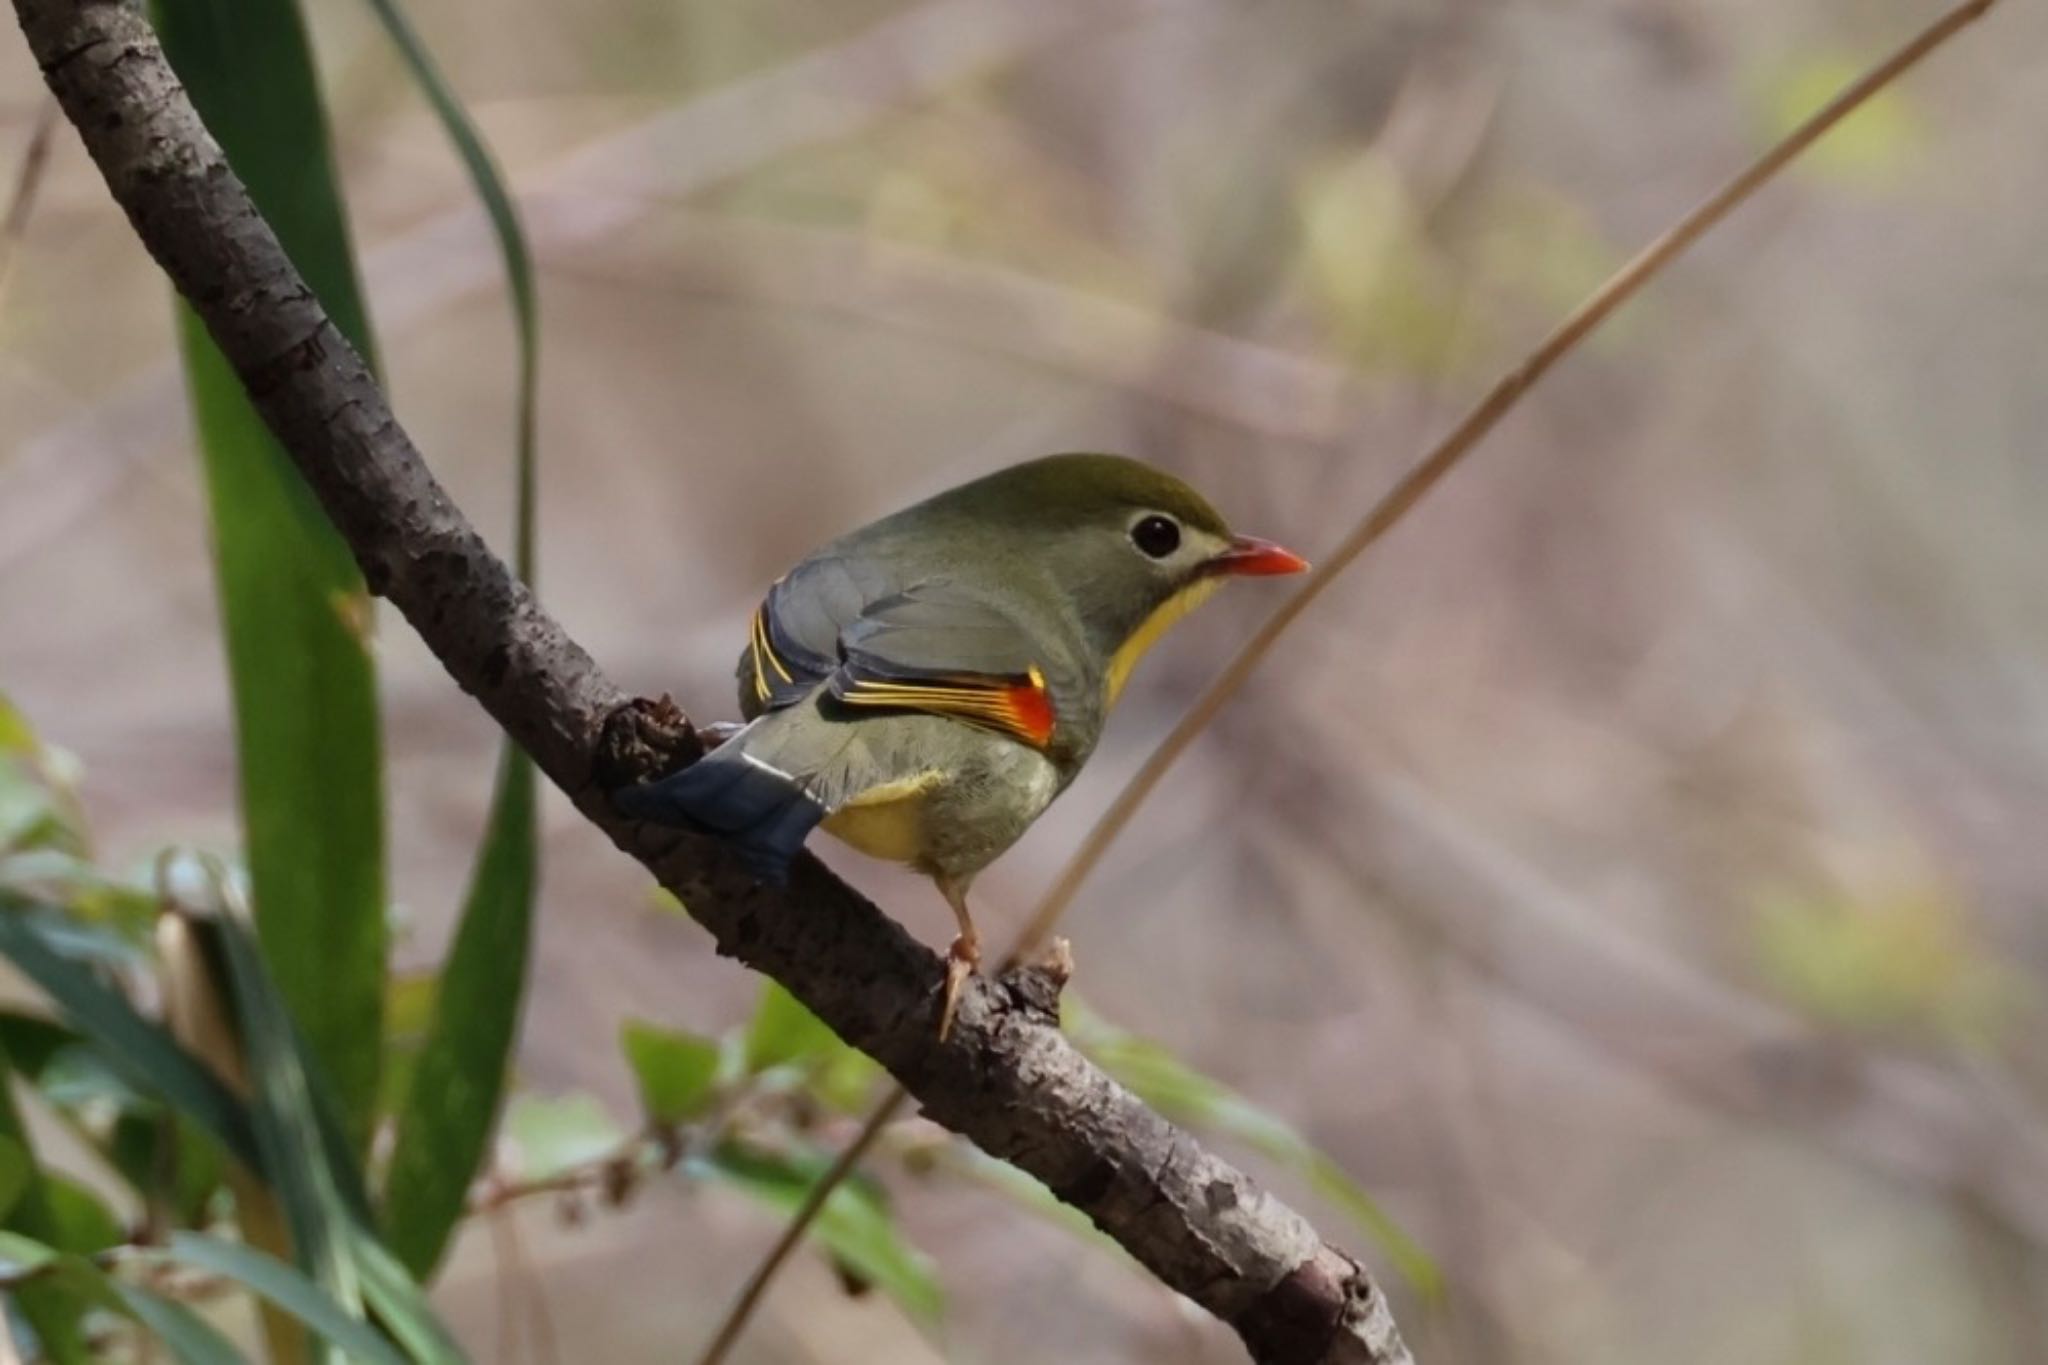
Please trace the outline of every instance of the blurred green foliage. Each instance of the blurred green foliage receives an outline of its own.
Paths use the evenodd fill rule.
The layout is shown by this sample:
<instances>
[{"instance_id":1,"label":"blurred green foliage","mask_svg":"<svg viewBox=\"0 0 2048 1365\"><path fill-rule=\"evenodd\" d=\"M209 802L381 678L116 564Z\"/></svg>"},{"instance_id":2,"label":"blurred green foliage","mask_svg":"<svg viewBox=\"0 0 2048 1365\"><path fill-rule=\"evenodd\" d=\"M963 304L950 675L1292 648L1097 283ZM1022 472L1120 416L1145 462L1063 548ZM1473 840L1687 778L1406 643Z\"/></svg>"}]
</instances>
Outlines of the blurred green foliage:
<instances>
[{"instance_id":1,"label":"blurred green foliage","mask_svg":"<svg viewBox=\"0 0 2048 1365\"><path fill-rule=\"evenodd\" d=\"M1783 997L1818 1020L1847 1030L1984 1049L1996 1042L2021 998L2019 983L1992 958L1974 932L1966 904L1953 894L1929 887L1900 886L1869 896L1781 893L1762 900L1754 915L1754 944L1763 975Z\"/></svg>"},{"instance_id":2,"label":"blurred green foliage","mask_svg":"<svg viewBox=\"0 0 2048 1365\"><path fill-rule=\"evenodd\" d=\"M1871 98L1802 158L1797 172L1866 188L1886 188L1898 183L1926 142L1926 128L1911 93L1894 86ZM1862 61L1843 52L1825 51L1783 56L1757 66L1748 78L1747 93L1759 145L1777 141L1861 74Z\"/></svg>"}]
</instances>

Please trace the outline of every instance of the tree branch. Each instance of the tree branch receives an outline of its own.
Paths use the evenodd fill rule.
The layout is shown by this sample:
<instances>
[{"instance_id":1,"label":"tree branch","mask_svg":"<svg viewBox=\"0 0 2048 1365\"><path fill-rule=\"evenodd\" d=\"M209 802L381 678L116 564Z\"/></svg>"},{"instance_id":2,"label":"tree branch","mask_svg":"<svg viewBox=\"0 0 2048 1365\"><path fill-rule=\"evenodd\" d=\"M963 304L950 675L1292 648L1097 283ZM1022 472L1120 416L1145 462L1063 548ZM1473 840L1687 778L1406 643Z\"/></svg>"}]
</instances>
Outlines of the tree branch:
<instances>
[{"instance_id":1,"label":"tree branch","mask_svg":"<svg viewBox=\"0 0 2048 1365\"><path fill-rule=\"evenodd\" d=\"M1382 1293L1357 1261L1321 1239L1307 1221L1143 1105L1079 1054L1056 1027L1057 975L1040 969L970 985L948 1044L933 1041L934 1008L942 973L938 957L808 856L783 890L755 886L715 842L633 825L611 812L593 768L607 724L628 701L493 554L430 473L363 364L296 273L188 101L143 17L118 0L14 0L26 37L47 80L144 244L199 315L358 559L371 589L398 607L448 669L596 825L650 868L715 936L720 951L776 978L849 1042L874 1056L918 1098L931 1118L1028 1171L1090 1217L1160 1279L1232 1325L1260 1362L1409 1362Z\"/></svg>"}]
</instances>

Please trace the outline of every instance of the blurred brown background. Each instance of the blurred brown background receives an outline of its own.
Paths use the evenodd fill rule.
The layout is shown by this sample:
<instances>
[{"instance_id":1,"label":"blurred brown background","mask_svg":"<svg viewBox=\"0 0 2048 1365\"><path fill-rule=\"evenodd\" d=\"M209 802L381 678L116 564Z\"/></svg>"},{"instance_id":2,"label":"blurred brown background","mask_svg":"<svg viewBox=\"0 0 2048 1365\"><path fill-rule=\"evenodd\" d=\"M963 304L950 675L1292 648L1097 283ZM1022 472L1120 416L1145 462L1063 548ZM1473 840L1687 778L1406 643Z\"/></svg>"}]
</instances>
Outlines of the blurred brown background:
<instances>
[{"instance_id":1,"label":"blurred brown background","mask_svg":"<svg viewBox=\"0 0 2048 1365\"><path fill-rule=\"evenodd\" d=\"M2048 348L2048 18L2010 3L1768 191L1575 359L1289 637L1134 826L1069 918L1086 1000L1300 1126L1390 1207L1451 1277L1448 1306L1397 1305L1425 1362L2037 1362L2048 1359L2048 841L2048 468L2038 454ZM543 597L621 681L724 716L746 611L785 563L835 531L999 463L1060 448L1125 449L1188 474L1246 527L1318 552L1585 288L1936 7L1902 0L1467 0L1462 4L1203 0L439 1L412 10L520 190L544 286ZM89 807L114 851L233 838L232 751L203 520L163 289L67 132L0 316L0 687L86 765ZM492 247L459 169L363 6L311 6L379 337L401 415L474 518L501 535L509 517L512 345ZM892 1178L952 1300L935 1338L801 1258L738 1357L753 1362L1233 1361L1235 1342L1118 1259L960 1183ZM563 1361L679 1360L699 1342L776 1225L733 1197L671 1186L574 1230L535 1206L518 1219L524 1264L474 1230L439 1295L483 1360L544 1360L525 1309L544 1294ZM537 1091L590 1090L630 1112L615 1031L629 1013L714 1032L745 1013L757 984L651 903L644 877L556 801L521 1075ZM419 963L439 955L482 816L493 731L388 613L382 640L398 894ZM986 920L1014 926L1133 765L1281 589L1243 587L1181 629L1141 672L1088 776L982 884ZM929 888L830 847L825 854L937 944L949 922ZM13 167L39 95L20 43L0 40L0 167ZM1273 1176L1331 1235L1372 1250L1297 1180Z\"/></svg>"}]
</instances>

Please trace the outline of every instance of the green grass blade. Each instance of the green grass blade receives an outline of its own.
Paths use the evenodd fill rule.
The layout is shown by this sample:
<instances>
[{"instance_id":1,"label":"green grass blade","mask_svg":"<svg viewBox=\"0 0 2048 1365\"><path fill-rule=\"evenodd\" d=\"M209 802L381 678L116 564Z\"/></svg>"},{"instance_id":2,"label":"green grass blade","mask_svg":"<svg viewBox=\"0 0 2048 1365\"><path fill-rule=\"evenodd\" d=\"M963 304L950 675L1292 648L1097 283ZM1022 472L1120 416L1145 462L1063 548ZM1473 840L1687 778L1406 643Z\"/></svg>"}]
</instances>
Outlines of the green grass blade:
<instances>
[{"instance_id":1,"label":"green grass blade","mask_svg":"<svg viewBox=\"0 0 2048 1365\"><path fill-rule=\"evenodd\" d=\"M531 910L536 873L533 770L523 757L507 752L501 763L498 794L456 938L441 978L432 1026L419 1055L398 1126L385 1188L384 1223L388 1243L415 1275L427 1277L443 1253L489 1145L516 1036L531 930Z\"/></svg>"},{"instance_id":2,"label":"green grass blade","mask_svg":"<svg viewBox=\"0 0 2048 1365\"><path fill-rule=\"evenodd\" d=\"M364 1228L360 1233L356 1251L364 1295L381 1325L419 1365L466 1365L468 1358L432 1309L422 1289L394 1254Z\"/></svg>"},{"instance_id":3,"label":"green grass blade","mask_svg":"<svg viewBox=\"0 0 2048 1365\"><path fill-rule=\"evenodd\" d=\"M160 1297L136 1286L109 1279L108 1287L126 1313L147 1328L167 1347L180 1365L246 1365L245 1359L225 1336L201 1317L180 1303Z\"/></svg>"},{"instance_id":4,"label":"green grass blade","mask_svg":"<svg viewBox=\"0 0 2048 1365\"><path fill-rule=\"evenodd\" d=\"M45 1238L0 1231L0 1262L11 1274L29 1276L16 1288L25 1306L39 1296L62 1295L82 1307L96 1307L128 1318L148 1329L181 1365L246 1365L244 1358L223 1335L186 1307L114 1278L93 1261L49 1243ZM88 1362L98 1357L81 1345L79 1354L53 1353L49 1338L42 1338L43 1354L65 1361Z\"/></svg>"},{"instance_id":5,"label":"green grass blade","mask_svg":"<svg viewBox=\"0 0 2048 1365\"><path fill-rule=\"evenodd\" d=\"M259 1165L247 1112L212 1072L177 1044L168 1031L141 1016L127 1000L89 968L57 952L43 936L43 914L0 895L0 951L53 1000L73 1027L95 1044L120 1074L140 1091L156 1095L188 1117L254 1170Z\"/></svg>"},{"instance_id":6,"label":"green grass blade","mask_svg":"<svg viewBox=\"0 0 2048 1365\"><path fill-rule=\"evenodd\" d=\"M517 571L532 585L535 565L536 402L538 365L538 304L531 256L517 213L494 161L457 97L395 0L368 0L448 134L490 219L501 252L515 321L518 361L516 420L518 487L514 560Z\"/></svg>"},{"instance_id":7,"label":"green grass blade","mask_svg":"<svg viewBox=\"0 0 2048 1365\"><path fill-rule=\"evenodd\" d=\"M334 1171L333 1154L321 1129L315 1083L301 1054L296 1032L251 937L230 917L193 922L217 943L232 998L252 1091L250 1113L262 1168L287 1217L293 1252L301 1267L341 1309L359 1320L364 1312L353 1248L352 1210Z\"/></svg>"},{"instance_id":8,"label":"green grass blade","mask_svg":"<svg viewBox=\"0 0 2048 1365\"><path fill-rule=\"evenodd\" d=\"M134 1252L127 1259L175 1264L230 1279L303 1322L356 1365L412 1365L400 1351L367 1324L355 1318L318 1285L290 1265L246 1245L190 1232L174 1232L165 1247Z\"/></svg>"},{"instance_id":9,"label":"green grass blade","mask_svg":"<svg viewBox=\"0 0 2048 1365\"><path fill-rule=\"evenodd\" d=\"M360 576L347 550L245 398L238 381L195 319L181 307L181 331L211 506L218 579L235 706L243 822L258 930L280 988L338 1093L357 1149L367 1141L376 1091L386 941L380 728L368 634L371 610ZM367 354L369 337L306 33L295 0L156 0L153 10L164 48L231 163L336 324Z\"/></svg>"},{"instance_id":10,"label":"green grass blade","mask_svg":"<svg viewBox=\"0 0 2048 1365\"><path fill-rule=\"evenodd\" d=\"M538 872L535 777L529 761L508 740L502 751L492 806L455 940L442 974L433 1020L401 1109L387 1183L385 1223L392 1247L414 1274L427 1275L443 1254L471 1183L485 1157L516 1038L528 956ZM536 470L537 300L530 254L509 194L478 132L402 10L391 0L369 1L452 141L493 226L504 262L517 342L515 567L530 585L535 581Z\"/></svg>"},{"instance_id":11,"label":"green grass blade","mask_svg":"<svg viewBox=\"0 0 2048 1365\"><path fill-rule=\"evenodd\" d=\"M301 1260L335 1306L359 1319L365 1307L419 1365L461 1365L465 1358L432 1310L415 1279L373 1232L360 1170L341 1132L332 1098L291 1024L253 939L237 920L225 917L194 924L214 931L243 1031L249 1070L256 1088L252 1123L264 1148L266 1170L286 1209Z\"/></svg>"}]
</instances>

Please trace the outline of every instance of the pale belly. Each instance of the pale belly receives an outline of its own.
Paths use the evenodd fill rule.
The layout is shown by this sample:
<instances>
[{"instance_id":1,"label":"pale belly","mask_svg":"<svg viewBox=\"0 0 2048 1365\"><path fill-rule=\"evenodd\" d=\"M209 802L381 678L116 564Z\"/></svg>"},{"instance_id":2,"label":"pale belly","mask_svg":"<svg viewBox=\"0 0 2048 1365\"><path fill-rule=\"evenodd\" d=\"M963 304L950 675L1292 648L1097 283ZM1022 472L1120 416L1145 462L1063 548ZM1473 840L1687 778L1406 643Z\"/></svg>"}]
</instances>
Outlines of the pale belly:
<instances>
[{"instance_id":1,"label":"pale belly","mask_svg":"<svg viewBox=\"0 0 2048 1365\"><path fill-rule=\"evenodd\" d=\"M929 783L894 784L860 796L823 820L822 829L868 856L892 862L915 862L921 851L922 811Z\"/></svg>"},{"instance_id":2,"label":"pale belly","mask_svg":"<svg viewBox=\"0 0 2048 1365\"><path fill-rule=\"evenodd\" d=\"M821 823L825 831L871 857L909 864L926 873L963 878L979 871L1016 841L1064 786L1054 765L1042 755L1021 745L995 741L967 771L944 775L933 773L889 783L862 793L848 801Z\"/></svg>"}]
</instances>

